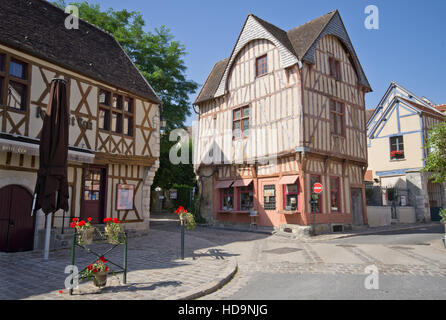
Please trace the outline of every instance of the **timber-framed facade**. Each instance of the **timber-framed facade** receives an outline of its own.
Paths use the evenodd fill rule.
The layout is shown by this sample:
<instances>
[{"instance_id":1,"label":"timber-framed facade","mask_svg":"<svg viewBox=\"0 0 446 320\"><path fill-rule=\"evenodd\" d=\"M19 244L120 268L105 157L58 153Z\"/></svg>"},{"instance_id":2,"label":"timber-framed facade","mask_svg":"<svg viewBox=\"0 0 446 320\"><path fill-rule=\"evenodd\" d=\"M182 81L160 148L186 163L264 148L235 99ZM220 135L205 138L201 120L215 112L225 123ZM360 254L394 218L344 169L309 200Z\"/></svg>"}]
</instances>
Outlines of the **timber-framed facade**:
<instances>
[{"instance_id":1,"label":"timber-framed facade","mask_svg":"<svg viewBox=\"0 0 446 320\"><path fill-rule=\"evenodd\" d=\"M248 16L230 57L217 63L214 67L195 102L199 111L195 139L196 143L195 164L196 172L202 186L202 197L200 211L207 219L216 223L252 223L254 214L257 225L267 227L316 226L316 233L332 231L335 226L349 227L367 223L363 175L367 167L367 154L365 104L364 95L371 90L338 12L334 11L287 32L253 15ZM322 183L324 189L318 200L317 208L311 208L310 201L313 197L312 186L317 182Z\"/></svg>"},{"instance_id":2,"label":"timber-framed facade","mask_svg":"<svg viewBox=\"0 0 446 320\"><path fill-rule=\"evenodd\" d=\"M78 30L68 30L63 26L67 14L45 1L8 1L1 4L2 12L12 19L19 14L23 21L13 21L4 29L0 27L0 181L0 203L3 209L7 208L11 213L4 217L9 222L23 215L30 216L23 205L19 206L10 203L11 193L16 187L28 194L33 194L39 163L39 139L52 78L64 78L67 84L67 98L70 111L68 170L70 201L69 213L57 212L52 223L56 233L69 229L70 218L77 217L84 219L92 216L94 223L101 224L105 217L116 217L130 230L147 230L149 226L150 206L150 188L158 166L159 150L159 122L161 101L148 83L114 38L109 34L81 20ZM0 251L12 251L11 243L21 240L24 244L13 250L20 251L40 247L43 222L40 214L28 220L26 227L33 235L31 240L15 239L9 225L1 224L1 230L10 235L7 239L0 239ZM121 183L134 185L133 208L126 210L116 210L117 188ZM50 28L53 32L46 42L41 35L26 29L27 24L30 29L39 24L43 29ZM30 46L27 39L21 37L21 32L29 34L38 45ZM106 59L97 49L98 42L107 53ZM22 28L14 28L14 23L21 23ZM89 67L81 66L86 60ZM18 38L25 39L21 42L13 40ZM104 100L104 93L110 97Z\"/></svg>"}]
</instances>

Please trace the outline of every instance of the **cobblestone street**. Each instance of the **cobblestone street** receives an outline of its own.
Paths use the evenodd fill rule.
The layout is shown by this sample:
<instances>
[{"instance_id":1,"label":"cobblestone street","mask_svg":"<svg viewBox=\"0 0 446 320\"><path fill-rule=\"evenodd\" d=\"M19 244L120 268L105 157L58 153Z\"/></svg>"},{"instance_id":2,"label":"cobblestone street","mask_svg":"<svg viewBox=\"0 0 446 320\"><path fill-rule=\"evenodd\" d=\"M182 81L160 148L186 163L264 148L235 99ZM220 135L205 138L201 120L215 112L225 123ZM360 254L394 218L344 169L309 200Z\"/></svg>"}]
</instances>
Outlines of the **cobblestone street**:
<instances>
[{"instance_id":1,"label":"cobblestone street","mask_svg":"<svg viewBox=\"0 0 446 320\"><path fill-rule=\"evenodd\" d=\"M394 236L361 236L339 240L323 237L306 241L259 233L231 231L198 226L194 231L186 231L186 260L180 260L180 241L177 221L154 222L148 236L130 239L128 255L129 272L126 285L121 283L122 273L117 278L110 275L106 288L98 289L90 282L81 284L71 297L64 287L65 275L64 270L70 260L70 249L65 249L51 252L49 262L43 262L41 252L32 252L0 255L0 267L6 275L0 279L0 299L178 299L182 298L219 299L242 299L254 284L268 287L263 291L278 290L277 286L268 286L267 277L278 277L278 284L289 276L294 281L302 278L298 284L310 281L311 277L319 281L325 277L335 277L344 284L358 277L362 281L367 275L364 269L372 264L378 268L380 276L389 277L395 282L408 276L424 279L421 284L431 281L438 284L446 281L446 250L439 245L435 246L427 243L409 244L398 244L392 242L403 242ZM83 267L96 258L78 249L76 263ZM118 251L107 257L118 264L122 258L122 252ZM285 281L286 290L293 290L293 284ZM406 234L407 238L416 240L420 235ZM446 297L441 289L437 295ZM101 245L97 245L96 251L102 251ZM220 290L218 283L225 284ZM269 299L276 299L273 294Z\"/></svg>"},{"instance_id":2,"label":"cobblestone street","mask_svg":"<svg viewBox=\"0 0 446 320\"><path fill-rule=\"evenodd\" d=\"M65 279L69 274L64 273L65 267L70 264L70 249L64 249L50 252L50 258L48 262L43 261L43 254L39 252L31 252L0 254L0 267L3 275L0 279L0 299L149 299L174 299L188 296L188 292L198 292L202 287L228 272L231 268L232 255L223 251L211 242L202 238L193 237L186 233L185 250L185 260L180 259L180 239L179 232L166 232L158 230L151 230L148 236L129 239L127 284L122 284L122 274L108 277L107 286L102 289L96 288L91 281L80 285L78 289L74 289L74 294L70 296L64 286ZM79 270L98 258L83 251L76 249L76 264ZM123 253L121 247L118 251L114 251L107 258L122 266ZM94 246L94 250L98 252L109 247L99 244Z\"/></svg>"}]
</instances>

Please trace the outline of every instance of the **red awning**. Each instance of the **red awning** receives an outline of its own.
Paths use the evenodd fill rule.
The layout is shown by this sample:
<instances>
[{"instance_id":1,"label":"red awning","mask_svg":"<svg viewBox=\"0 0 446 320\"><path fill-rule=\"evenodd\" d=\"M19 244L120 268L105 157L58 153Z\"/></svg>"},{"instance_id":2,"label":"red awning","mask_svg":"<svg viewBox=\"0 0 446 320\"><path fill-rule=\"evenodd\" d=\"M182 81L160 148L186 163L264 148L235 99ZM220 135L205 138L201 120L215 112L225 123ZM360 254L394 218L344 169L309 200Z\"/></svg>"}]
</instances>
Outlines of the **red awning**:
<instances>
[{"instance_id":1,"label":"red awning","mask_svg":"<svg viewBox=\"0 0 446 320\"><path fill-rule=\"evenodd\" d=\"M279 184L294 184L297 180L299 176L297 175L294 175L290 176L284 176L279 180Z\"/></svg>"},{"instance_id":2,"label":"red awning","mask_svg":"<svg viewBox=\"0 0 446 320\"><path fill-rule=\"evenodd\" d=\"M223 188L229 188L234 181L232 180L224 180L226 181L221 181L217 182L216 188L218 189Z\"/></svg>"},{"instance_id":3,"label":"red awning","mask_svg":"<svg viewBox=\"0 0 446 320\"><path fill-rule=\"evenodd\" d=\"M251 183L253 179L244 179L240 180L236 180L232 186L235 187L244 187L248 186Z\"/></svg>"}]
</instances>

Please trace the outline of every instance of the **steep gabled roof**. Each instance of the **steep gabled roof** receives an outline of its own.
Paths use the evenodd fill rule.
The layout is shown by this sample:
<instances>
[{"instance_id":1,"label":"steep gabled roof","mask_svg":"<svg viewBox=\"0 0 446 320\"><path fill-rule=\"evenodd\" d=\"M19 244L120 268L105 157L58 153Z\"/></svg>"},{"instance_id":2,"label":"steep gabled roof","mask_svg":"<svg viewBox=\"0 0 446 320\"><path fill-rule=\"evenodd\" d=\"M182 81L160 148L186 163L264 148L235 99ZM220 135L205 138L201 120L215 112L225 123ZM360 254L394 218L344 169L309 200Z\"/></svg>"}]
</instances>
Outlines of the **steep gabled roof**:
<instances>
[{"instance_id":1,"label":"steep gabled roof","mask_svg":"<svg viewBox=\"0 0 446 320\"><path fill-rule=\"evenodd\" d=\"M300 60L304 59L305 55L328 24L333 17L337 12L336 10L329 13L308 22L287 32L287 36L291 43L293 47L295 53Z\"/></svg>"},{"instance_id":2,"label":"steep gabled roof","mask_svg":"<svg viewBox=\"0 0 446 320\"><path fill-rule=\"evenodd\" d=\"M213 98L227 65L230 58L226 58L216 63L213 68L201 90L199 94L194 103L199 103Z\"/></svg>"},{"instance_id":3,"label":"steep gabled roof","mask_svg":"<svg viewBox=\"0 0 446 320\"><path fill-rule=\"evenodd\" d=\"M320 38L326 35L332 34L341 39L343 44L349 52L351 52L352 63L358 74L359 80L365 87L372 90L357 57L338 11L336 10L308 22L287 32L264 20L252 14L248 15L247 21L251 16L289 52L293 55L296 62L306 61L309 63L314 63L314 50L317 43ZM219 62L215 65L201 91L194 103L197 104L213 98L217 95L222 94L222 89L221 82L225 80L225 74L230 66L232 58L236 53L234 48L230 57ZM224 60L226 65L222 65ZM221 83L216 84L217 80ZM244 27L246 26L246 21Z\"/></svg>"},{"instance_id":4,"label":"steep gabled roof","mask_svg":"<svg viewBox=\"0 0 446 320\"><path fill-rule=\"evenodd\" d=\"M65 20L68 15L61 9L44 0L0 0L0 43L24 52L96 80L135 94L156 103L161 103L160 99L129 57L113 36L93 25L80 19L79 24L79 29L65 29Z\"/></svg>"}]
</instances>

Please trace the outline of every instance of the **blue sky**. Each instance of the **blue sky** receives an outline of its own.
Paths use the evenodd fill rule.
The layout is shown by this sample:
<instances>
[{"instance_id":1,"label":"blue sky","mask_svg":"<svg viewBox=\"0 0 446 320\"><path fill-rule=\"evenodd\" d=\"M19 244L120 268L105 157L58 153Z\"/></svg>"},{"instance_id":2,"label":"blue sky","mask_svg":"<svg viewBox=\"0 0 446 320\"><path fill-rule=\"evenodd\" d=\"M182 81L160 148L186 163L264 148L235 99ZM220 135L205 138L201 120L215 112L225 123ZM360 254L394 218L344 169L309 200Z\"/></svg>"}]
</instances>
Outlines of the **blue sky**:
<instances>
[{"instance_id":1,"label":"blue sky","mask_svg":"<svg viewBox=\"0 0 446 320\"><path fill-rule=\"evenodd\" d=\"M141 12L146 22L147 31L165 24L179 42L184 44L188 53L184 60L187 67L187 77L202 85L216 62L229 56L240 32L247 15L252 13L284 30L288 30L338 8L360 61L374 92L366 94L366 108L375 108L391 81L395 81L419 96L426 96L437 104L446 103L446 0L426 0L422 1L408 0L314 0L310 1L294 0L246 0L240 1L231 0L219 1L213 0L165 1L119 0L90 0L89 3L98 3L103 8L126 9ZM379 30L368 30L363 26L367 15L364 11L367 5L376 5L379 10ZM187 125L195 118L194 114L187 121ZM192 102L195 98L198 92L190 97Z\"/></svg>"}]
</instances>

